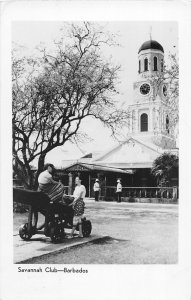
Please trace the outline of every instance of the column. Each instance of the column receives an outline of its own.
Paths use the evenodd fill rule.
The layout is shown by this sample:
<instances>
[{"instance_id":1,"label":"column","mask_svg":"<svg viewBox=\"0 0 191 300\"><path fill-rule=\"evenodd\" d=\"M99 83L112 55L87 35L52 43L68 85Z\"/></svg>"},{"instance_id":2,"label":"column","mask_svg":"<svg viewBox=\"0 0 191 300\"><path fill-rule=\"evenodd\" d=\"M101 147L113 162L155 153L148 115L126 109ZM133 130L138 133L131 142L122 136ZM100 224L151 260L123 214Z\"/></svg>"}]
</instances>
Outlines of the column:
<instances>
[{"instance_id":1,"label":"column","mask_svg":"<svg viewBox=\"0 0 191 300\"><path fill-rule=\"evenodd\" d=\"M139 131L139 122L138 113L138 109L136 109L135 112L135 133L138 133Z\"/></svg>"},{"instance_id":2,"label":"column","mask_svg":"<svg viewBox=\"0 0 191 300\"><path fill-rule=\"evenodd\" d=\"M157 131L156 130L156 110L154 106L152 111L153 119L153 132Z\"/></svg>"},{"instance_id":3,"label":"column","mask_svg":"<svg viewBox=\"0 0 191 300\"><path fill-rule=\"evenodd\" d=\"M89 199L91 195L91 175L89 173Z\"/></svg>"},{"instance_id":4,"label":"column","mask_svg":"<svg viewBox=\"0 0 191 300\"><path fill-rule=\"evenodd\" d=\"M131 111L130 114L130 133L134 132L133 131L133 111Z\"/></svg>"},{"instance_id":5,"label":"column","mask_svg":"<svg viewBox=\"0 0 191 300\"><path fill-rule=\"evenodd\" d=\"M164 127L164 111L161 107L161 133L163 133Z\"/></svg>"},{"instance_id":6,"label":"column","mask_svg":"<svg viewBox=\"0 0 191 300\"><path fill-rule=\"evenodd\" d=\"M150 120L149 125L149 131L152 132L153 132L153 108L151 105L150 109L150 113L149 120Z\"/></svg>"},{"instance_id":7,"label":"column","mask_svg":"<svg viewBox=\"0 0 191 300\"><path fill-rule=\"evenodd\" d=\"M156 127L158 133L159 130L159 109L160 108L156 107L156 111L155 115L156 121Z\"/></svg>"},{"instance_id":8,"label":"column","mask_svg":"<svg viewBox=\"0 0 191 300\"><path fill-rule=\"evenodd\" d=\"M107 178L105 173L105 177L104 180L105 178L104 183L104 197L106 201L107 191L107 187L106 189L107 183Z\"/></svg>"},{"instance_id":9,"label":"column","mask_svg":"<svg viewBox=\"0 0 191 300\"><path fill-rule=\"evenodd\" d=\"M71 173L68 174L69 178L69 181L68 186L69 186L68 190L68 194L71 195L72 194L72 190L73 178L73 174Z\"/></svg>"},{"instance_id":10,"label":"column","mask_svg":"<svg viewBox=\"0 0 191 300\"><path fill-rule=\"evenodd\" d=\"M160 107L159 114L159 129L161 133L162 130L162 110Z\"/></svg>"}]
</instances>

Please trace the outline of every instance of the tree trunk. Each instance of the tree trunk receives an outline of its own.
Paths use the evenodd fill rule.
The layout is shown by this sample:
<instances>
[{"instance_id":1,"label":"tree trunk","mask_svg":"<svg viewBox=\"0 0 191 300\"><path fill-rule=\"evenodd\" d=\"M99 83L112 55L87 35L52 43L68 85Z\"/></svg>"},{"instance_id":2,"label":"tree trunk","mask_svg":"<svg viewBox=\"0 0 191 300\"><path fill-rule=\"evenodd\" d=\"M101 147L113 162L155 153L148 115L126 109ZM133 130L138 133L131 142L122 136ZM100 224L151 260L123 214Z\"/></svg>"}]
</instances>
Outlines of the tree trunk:
<instances>
[{"instance_id":1,"label":"tree trunk","mask_svg":"<svg viewBox=\"0 0 191 300\"><path fill-rule=\"evenodd\" d=\"M38 168L36 174L35 173L34 187L35 191L38 187L38 180L39 174L43 171L44 167L44 165L46 154L41 154L38 161Z\"/></svg>"},{"instance_id":2,"label":"tree trunk","mask_svg":"<svg viewBox=\"0 0 191 300\"><path fill-rule=\"evenodd\" d=\"M18 179L21 181L25 188L30 189L32 189L33 183L33 174L30 169L30 167L29 165L27 166L22 163L22 164L17 161L16 161L14 165L13 164L13 169L15 173L16 174Z\"/></svg>"}]
</instances>

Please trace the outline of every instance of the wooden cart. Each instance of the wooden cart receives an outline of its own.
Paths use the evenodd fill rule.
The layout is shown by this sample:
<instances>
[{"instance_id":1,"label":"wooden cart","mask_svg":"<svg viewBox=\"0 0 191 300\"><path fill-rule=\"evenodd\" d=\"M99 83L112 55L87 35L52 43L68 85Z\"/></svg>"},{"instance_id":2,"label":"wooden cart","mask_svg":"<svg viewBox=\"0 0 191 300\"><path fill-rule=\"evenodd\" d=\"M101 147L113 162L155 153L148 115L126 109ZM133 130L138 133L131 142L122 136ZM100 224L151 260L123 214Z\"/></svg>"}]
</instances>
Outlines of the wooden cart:
<instances>
[{"instance_id":1,"label":"wooden cart","mask_svg":"<svg viewBox=\"0 0 191 300\"><path fill-rule=\"evenodd\" d=\"M43 234L46 236L50 237L53 243L57 243L62 241L65 236L65 228L71 229L73 225L73 216L74 212L72 206L68 204L73 200L70 196L66 196L66 201L56 202L51 202L48 196L42 192L13 188L13 201L27 205L28 205L29 209L28 216L28 222L20 226L19 230L19 234L22 239L28 241L34 234ZM83 217L82 222L82 228L83 236L87 237L91 234L92 226L90 221ZM45 218L45 222L38 227L38 216L40 212ZM76 230L79 230L78 225Z\"/></svg>"}]
</instances>

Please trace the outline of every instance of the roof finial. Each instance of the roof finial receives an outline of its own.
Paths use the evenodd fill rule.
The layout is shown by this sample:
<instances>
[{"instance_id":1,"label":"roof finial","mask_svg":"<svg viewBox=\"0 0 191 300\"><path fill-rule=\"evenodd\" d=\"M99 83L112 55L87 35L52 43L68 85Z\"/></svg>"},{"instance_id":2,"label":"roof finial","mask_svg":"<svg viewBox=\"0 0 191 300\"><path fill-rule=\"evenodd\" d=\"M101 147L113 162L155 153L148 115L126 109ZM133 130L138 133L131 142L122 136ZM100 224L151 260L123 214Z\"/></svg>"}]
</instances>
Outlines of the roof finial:
<instances>
[{"instance_id":1,"label":"roof finial","mask_svg":"<svg viewBox=\"0 0 191 300\"><path fill-rule=\"evenodd\" d=\"M152 40L152 26L150 26L150 30L149 34L150 36L150 40Z\"/></svg>"}]
</instances>

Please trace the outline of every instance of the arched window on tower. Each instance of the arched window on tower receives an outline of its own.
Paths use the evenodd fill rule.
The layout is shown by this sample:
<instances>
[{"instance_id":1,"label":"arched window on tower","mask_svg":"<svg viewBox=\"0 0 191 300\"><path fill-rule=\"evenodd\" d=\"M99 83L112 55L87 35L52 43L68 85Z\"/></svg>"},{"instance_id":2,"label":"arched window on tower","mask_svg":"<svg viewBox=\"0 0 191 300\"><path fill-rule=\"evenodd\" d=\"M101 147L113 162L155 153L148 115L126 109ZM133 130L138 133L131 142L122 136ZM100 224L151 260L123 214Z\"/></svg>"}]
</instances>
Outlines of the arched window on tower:
<instances>
[{"instance_id":1,"label":"arched window on tower","mask_svg":"<svg viewBox=\"0 0 191 300\"><path fill-rule=\"evenodd\" d=\"M164 63L162 58L161 60L161 72L163 72L164 67Z\"/></svg>"},{"instance_id":2,"label":"arched window on tower","mask_svg":"<svg viewBox=\"0 0 191 300\"><path fill-rule=\"evenodd\" d=\"M148 115L145 113L143 113L140 118L141 129L140 127L141 131L142 132L148 131Z\"/></svg>"},{"instance_id":3,"label":"arched window on tower","mask_svg":"<svg viewBox=\"0 0 191 300\"><path fill-rule=\"evenodd\" d=\"M155 55L154 60L154 71L157 71L158 70L157 65L157 57Z\"/></svg>"},{"instance_id":4,"label":"arched window on tower","mask_svg":"<svg viewBox=\"0 0 191 300\"><path fill-rule=\"evenodd\" d=\"M148 59L146 57L144 60L144 71L148 71Z\"/></svg>"},{"instance_id":5,"label":"arched window on tower","mask_svg":"<svg viewBox=\"0 0 191 300\"><path fill-rule=\"evenodd\" d=\"M170 130L169 129L169 118L167 114L166 119L166 131L169 135Z\"/></svg>"},{"instance_id":6,"label":"arched window on tower","mask_svg":"<svg viewBox=\"0 0 191 300\"><path fill-rule=\"evenodd\" d=\"M139 74L141 71L141 61L139 59Z\"/></svg>"}]
</instances>

